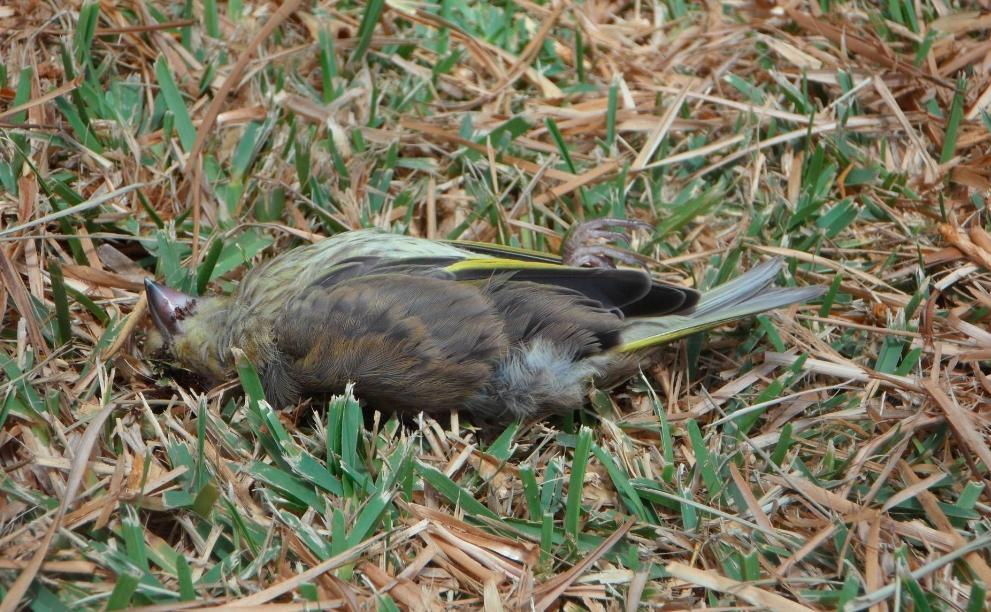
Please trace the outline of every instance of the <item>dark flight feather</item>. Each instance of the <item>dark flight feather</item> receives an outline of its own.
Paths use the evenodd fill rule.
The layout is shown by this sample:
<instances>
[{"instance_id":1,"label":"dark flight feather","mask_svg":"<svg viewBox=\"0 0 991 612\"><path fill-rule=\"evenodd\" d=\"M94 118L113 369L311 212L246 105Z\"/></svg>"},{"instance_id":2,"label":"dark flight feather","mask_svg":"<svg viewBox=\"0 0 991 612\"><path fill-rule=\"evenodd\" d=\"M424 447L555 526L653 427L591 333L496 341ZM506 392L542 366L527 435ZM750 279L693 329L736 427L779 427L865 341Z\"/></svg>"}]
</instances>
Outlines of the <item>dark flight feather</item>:
<instances>
[{"instance_id":1,"label":"dark flight feather","mask_svg":"<svg viewBox=\"0 0 991 612\"><path fill-rule=\"evenodd\" d=\"M620 310L627 317L660 316L676 312L688 314L700 299L700 293L691 289L658 281L645 273L643 274L649 279L650 287L641 298L623 305ZM451 241L450 244L474 253L490 257L529 262L563 265L561 257L554 255L499 245L467 241ZM681 294L684 299L679 303L675 294ZM588 278L589 282L594 283L594 279ZM609 303L605 299L602 303Z\"/></svg>"},{"instance_id":2,"label":"dark flight feather","mask_svg":"<svg viewBox=\"0 0 991 612\"><path fill-rule=\"evenodd\" d=\"M659 316L676 312L689 312L698 300L699 294L693 290L656 281L642 270L629 269L575 268L561 266L547 267L526 267L524 263L515 267L514 260L479 260L479 267L473 267L473 261L430 257L392 259L369 256L343 260L315 283L328 286L353 278L381 274L398 274L467 281L476 281L499 277L511 277L513 281L526 282L566 288L588 297L609 309L617 310L625 316ZM489 265L495 261L499 267Z\"/></svg>"}]
</instances>

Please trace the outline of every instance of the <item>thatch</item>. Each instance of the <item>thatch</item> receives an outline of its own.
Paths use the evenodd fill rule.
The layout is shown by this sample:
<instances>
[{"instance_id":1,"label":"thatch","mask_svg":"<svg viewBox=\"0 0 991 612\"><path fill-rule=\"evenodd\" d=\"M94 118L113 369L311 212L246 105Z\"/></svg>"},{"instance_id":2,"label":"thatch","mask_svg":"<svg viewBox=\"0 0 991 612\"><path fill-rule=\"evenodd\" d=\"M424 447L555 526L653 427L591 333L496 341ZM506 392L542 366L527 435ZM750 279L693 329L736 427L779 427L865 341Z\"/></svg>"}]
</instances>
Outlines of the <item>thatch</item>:
<instances>
[{"instance_id":1,"label":"thatch","mask_svg":"<svg viewBox=\"0 0 991 612\"><path fill-rule=\"evenodd\" d=\"M0 589L3 606L186 609L211 606L544 609L722 608L827 609L838 607L981 609L990 580L989 544L991 240L987 207L991 181L991 16L965 2L658 2L352 3L218 4L17 3L0 6ZM425 237L495 241L554 251L576 219L621 215L650 222L656 230L631 242L659 276L705 288L772 254L789 258L784 284L828 284L824 301L770 314L673 345L656 367L614 393L596 393L583 413L481 436L462 415L441 422L363 414L352 398L277 414L232 383L212 390L157 370L140 351L146 317L140 283L150 275L190 289L229 292L247 269L276 253L345 229L374 225Z\"/></svg>"}]
</instances>

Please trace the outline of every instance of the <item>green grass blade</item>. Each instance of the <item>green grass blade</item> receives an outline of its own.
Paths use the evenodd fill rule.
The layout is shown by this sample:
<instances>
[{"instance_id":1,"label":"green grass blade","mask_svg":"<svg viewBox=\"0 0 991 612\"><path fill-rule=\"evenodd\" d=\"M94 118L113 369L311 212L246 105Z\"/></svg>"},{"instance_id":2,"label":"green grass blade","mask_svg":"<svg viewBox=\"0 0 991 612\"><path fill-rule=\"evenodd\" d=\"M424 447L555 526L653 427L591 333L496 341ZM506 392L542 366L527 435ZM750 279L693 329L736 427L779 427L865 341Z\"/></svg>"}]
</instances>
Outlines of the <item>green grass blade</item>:
<instances>
[{"instance_id":1,"label":"green grass blade","mask_svg":"<svg viewBox=\"0 0 991 612\"><path fill-rule=\"evenodd\" d=\"M501 520L495 513L476 499L474 495L460 486L434 467L417 460L416 465L417 472L424 478L425 482L435 489L452 503L461 507L470 515L481 515L497 521Z\"/></svg>"},{"instance_id":2,"label":"green grass blade","mask_svg":"<svg viewBox=\"0 0 991 612\"><path fill-rule=\"evenodd\" d=\"M52 298L55 306L56 314L56 327L57 337L59 345L64 345L70 342L72 338L72 331L67 294L62 269L57 260L52 259L49 263L49 273L51 281L52 291Z\"/></svg>"},{"instance_id":3,"label":"green grass blade","mask_svg":"<svg viewBox=\"0 0 991 612\"><path fill-rule=\"evenodd\" d=\"M959 136L960 126L963 118L964 106L967 88L967 81L965 77L961 77L957 83L956 91L953 98L949 115L946 124L944 139L940 157L940 163L947 163L954 157Z\"/></svg>"},{"instance_id":4,"label":"green grass blade","mask_svg":"<svg viewBox=\"0 0 991 612\"><path fill-rule=\"evenodd\" d=\"M156 61L154 67L157 80L166 105L173 115L176 130L183 148L186 152L191 151L196 137L196 130L191 119L189 112L178 87L175 82L167 62L164 57L159 57Z\"/></svg>"},{"instance_id":5,"label":"green grass blade","mask_svg":"<svg viewBox=\"0 0 991 612\"><path fill-rule=\"evenodd\" d=\"M571 467L565 511L564 529L566 533L574 539L577 539L581 512L581 505L584 489L586 469L592 444L592 431L588 428L583 426L578 434Z\"/></svg>"},{"instance_id":6,"label":"green grass blade","mask_svg":"<svg viewBox=\"0 0 991 612\"><path fill-rule=\"evenodd\" d=\"M362 61L370 45L377 24L385 5L385 0L370 0L366 5L358 31L358 42L348 63L355 64Z\"/></svg>"}]
</instances>

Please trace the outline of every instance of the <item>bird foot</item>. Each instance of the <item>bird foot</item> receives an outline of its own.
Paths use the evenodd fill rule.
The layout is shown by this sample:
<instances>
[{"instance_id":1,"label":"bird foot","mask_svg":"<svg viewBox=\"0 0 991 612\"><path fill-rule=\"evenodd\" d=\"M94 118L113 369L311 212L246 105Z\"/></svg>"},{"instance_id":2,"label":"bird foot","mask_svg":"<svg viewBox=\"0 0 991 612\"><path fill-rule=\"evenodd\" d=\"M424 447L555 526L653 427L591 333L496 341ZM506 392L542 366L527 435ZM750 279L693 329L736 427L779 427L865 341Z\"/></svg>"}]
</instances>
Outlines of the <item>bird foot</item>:
<instances>
[{"instance_id":1,"label":"bird foot","mask_svg":"<svg viewBox=\"0 0 991 612\"><path fill-rule=\"evenodd\" d=\"M631 232L637 229L652 229L651 225L641 221L607 218L602 218L583 222L575 226L571 233L565 240L562 247L562 260L567 265L577 267L584 266L606 268L616 268L614 259L632 266L644 266L647 260L641 255L599 242L601 240L615 242L628 240Z\"/></svg>"}]
</instances>

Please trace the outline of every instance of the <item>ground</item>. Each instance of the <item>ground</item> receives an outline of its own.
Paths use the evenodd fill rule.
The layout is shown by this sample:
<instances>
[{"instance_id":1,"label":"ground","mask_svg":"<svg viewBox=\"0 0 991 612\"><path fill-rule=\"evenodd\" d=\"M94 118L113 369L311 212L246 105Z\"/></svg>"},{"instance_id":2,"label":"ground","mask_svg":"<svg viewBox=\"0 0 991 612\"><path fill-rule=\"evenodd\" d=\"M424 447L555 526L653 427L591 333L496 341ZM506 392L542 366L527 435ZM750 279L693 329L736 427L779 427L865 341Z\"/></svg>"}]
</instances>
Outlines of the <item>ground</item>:
<instances>
[{"instance_id":1,"label":"ground","mask_svg":"<svg viewBox=\"0 0 991 612\"><path fill-rule=\"evenodd\" d=\"M989 473L991 242L986 206L991 185L991 16L981 2L803 0L497 3L348 1L83 3L22 0L0 5L0 580L1 610L30 605L38 609L215 606L543 609L727 608L981 610L991 581ZM254 371L218 389L161 369L141 352L147 319L141 281L150 276L194 293L231 291L247 270L281 251L348 229L375 226L419 236L496 242L555 252L575 221L606 216L642 220L654 227L626 244L660 277L704 290L773 255L787 258L779 285L829 285L824 299L741 322L671 345L657 365L618 390L594 393L581 413L482 435L463 414L437 421L364 414L350 396L278 414L261 403Z\"/></svg>"}]
</instances>

